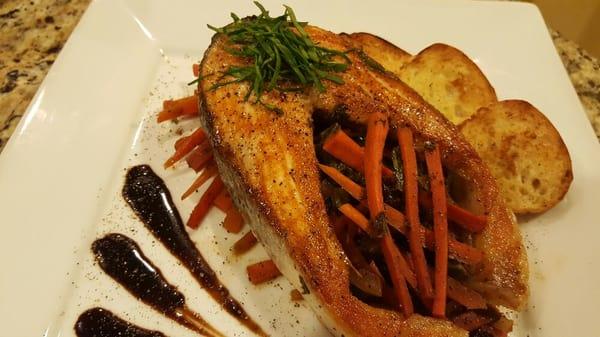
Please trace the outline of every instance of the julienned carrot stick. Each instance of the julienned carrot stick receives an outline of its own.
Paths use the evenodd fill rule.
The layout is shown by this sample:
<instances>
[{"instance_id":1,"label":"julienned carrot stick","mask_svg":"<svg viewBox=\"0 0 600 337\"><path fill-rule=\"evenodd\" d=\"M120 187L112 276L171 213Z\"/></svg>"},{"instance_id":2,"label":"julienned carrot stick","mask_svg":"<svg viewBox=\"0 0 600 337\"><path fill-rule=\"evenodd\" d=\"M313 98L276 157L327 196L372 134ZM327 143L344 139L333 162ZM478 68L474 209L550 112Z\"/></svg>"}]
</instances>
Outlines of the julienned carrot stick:
<instances>
[{"instance_id":1,"label":"julienned carrot stick","mask_svg":"<svg viewBox=\"0 0 600 337\"><path fill-rule=\"evenodd\" d=\"M193 193L198 189L210 178L214 176L218 173L216 166L213 161L212 163L208 164L201 174L200 174L190 186L183 194L180 198L183 200Z\"/></svg>"},{"instance_id":2,"label":"julienned carrot stick","mask_svg":"<svg viewBox=\"0 0 600 337\"><path fill-rule=\"evenodd\" d=\"M401 212L394 208L386 204L385 206L385 213L388 223L394 228L400 232L404 234L408 233L408 228L406 225L404 216Z\"/></svg>"},{"instance_id":3,"label":"julienned carrot stick","mask_svg":"<svg viewBox=\"0 0 600 337\"><path fill-rule=\"evenodd\" d=\"M367 233L371 233L370 227L369 225L369 221L363 214L350 204L346 203L338 207L338 210L364 231Z\"/></svg>"},{"instance_id":4,"label":"julienned carrot stick","mask_svg":"<svg viewBox=\"0 0 600 337\"><path fill-rule=\"evenodd\" d=\"M252 248L258 243L257 239L251 231L249 231L237 241L235 243L233 247L233 251L236 255L240 255L248 251Z\"/></svg>"},{"instance_id":5,"label":"julienned carrot stick","mask_svg":"<svg viewBox=\"0 0 600 337\"><path fill-rule=\"evenodd\" d=\"M190 96L175 100L165 100L163 103L163 110L158 114L157 121L159 123L183 116L191 117L192 116L196 116L198 113L198 97L199 96L195 95Z\"/></svg>"},{"instance_id":6,"label":"julienned carrot stick","mask_svg":"<svg viewBox=\"0 0 600 337\"><path fill-rule=\"evenodd\" d=\"M460 262L470 265L477 265L483 261L483 253L482 251L467 244L461 242L454 239L449 239L448 243L449 257L454 259ZM425 232L425 246L432 250L435 246L435 241L433 232L429 230Z\"/></svg>"},{"instance_id":7,"label":"julienned carrot stick","mask_svg":"<svg viewBox=\"0 0 600 337\"><path fill-rule=\"evenodd\" d=\"M195 207L192 212L188 220L187 225L191 228L196 229L200 224L207 214L213 204L214 200L224 187L223 183L219 176L216 176Z\"/></svg>"},{"instance_id":8,"label":"julienned carrot stick","mask_svg":"<svg viewBox=\"0 0 600 337\"><path fill-rule=\"evenodd\" d=\"M349 178L344 175L338 170L332 167L320 164L318 164L319 168L328 176L338 184L355 199L359 201L363 199L364 195L364 189Z\"/></svg>"},{"instance_id":9,"label":"julienned carrot stick","mask_svg":"<svg viewBox=\"0 0 600 337\"><path fill-rule=\"evenodd\" d=\"M386 114L381 113L373 113L369 115L364 156L364 167L367 195L367 202L371 219L374 224L381 216L385 220L384 211L384 203L382 181L382 165L383 152L387 135L389 128Z\"/></svg>"},{"instance_id":10,"label":"julienned carrot stick","mask_svg":"<svg viewBox=\"0 0 600 337\"><path fill-rule=\"evenodd\" d=\"M479 215L474 214L462 208L457 205L447 202L447 213L448 218L465 230L476 233L481 231L485 228L487 220L485 216ZM427 208L431 209L433 205L432 199L430 195L422 192L423 193L419 193L419 204Z\"/></svg>"},{"instance_id":11,"label":"julienned carrot stick","mask_svg":"<svg viewBox=\"0 0 600 337\"><path fill-rule=\"evenodd\" d=\"M217 197L214 201L214 205L222 211L226 213L233 207L233 202L228 192L224 189Z\"/></svg>"},{"instance_id":12,"label":"julienned carrot stick","mask_svg":"<svg viewBox=\"0 0 600 337\"><path fill-rule=\"evenodd\" d=\"M207 140L197 148L190 153L185 159L189 167L193 169L196 173L200 171L209 163L213 160L213 155L212 150L209 145L204 145L209 142Z\"/></svg>"},{"instance_id":13,"label":"julienned carrot stick","mask_svg":"<svg viewBox=\"0 0 600 337\"><path fill-rule=\"evenodd\" d=\"M414 264L417 277L420 294L425 298L429 298L433 297L433 290L429 273L423 249L423 230L419 220L418 199L417 165L412 132L410 128L404 127L398 129L397 134L403 165L405 202L405 212L410 226L409 235L409 245Z\"/></svg>"},{"instance_id":14,"label":"julienned carrot stick","mask_svg":"<svg viewBox=\"0 0 600 337\"><path fill-rule=\"evenodd\" d=\"M171 166L188 154L197 146L201 144L206 139L206 135L203 130L199 128L195 131L187 138L185 140L181 145L175 152L173 156L172 156L164 163L164 167L167 168Z\"/></svg>"},{"instance_id":15,"label":"julienned carrot stick","mask_svg":"<svg viewBox=\"0 0 600 337\"><path fill-rule=\"evenodd\" d=\"M230 233L239 233L242 229L244 225L244 220L241 214L236 209L232 207L228 211L223 223L223 227Z\"/></svg>"},{"instance_id":16,"label":"julienned carrot stick","mask_svg":"<svg viewBox=\"0 0 600 337\"><path fill-rule=\"evenodd\" d=\"M189 136L183 136L178 139L177 140L174 145L174 148L176 151L181 148L181 147L187 140L191 135L187 135Z\"/></svg>"},{"instance_id":17,"label":"julienned carrot stick","mask_svg":"<svg viewBox=\"0 0 600 337\"><path fill-rule=\"evenodd\" d=\"M468 245L450 238L449 245L449 252L450 257L464 263L471 265L477 264L481 262L483 258L483 253L479 250ZM322 171L338 184L355 199L359 201L363 199L364 189L349 178L344 175L336 169L332 167L324 165L319 165ZM389 224L398 231L406 236L408 233L408 229L405 223L405 217L400 211L386 204L385 207L386 216ZM425 247L433 249L435 245L433 232L425 228Z\"/></svg>"},{"instance_id":18,"label":"julienned carrot stick","mask_svg":"<svg viewBox=\"0 0 600 337\"><path fill-rule=\"evenodd\" d=\"M365 151L363 147L362 147L351 138L339 127L338 129L332 132L323 144L323 149L328 153L345 164L362 173L364 172L364 157ZM383 172L382 172L385 177L393 177L393 171L384 166L382 168Z\"/></svg>"},{"instance_id":19,"label":"julienned carrot stick","mask_svg":"<svg viewBox=\"0 0 600 337\"><path fill-rule=\"evenodd\" d=\"M390 232L386 231L381 241L382 250L386 264L388 268L394 289L394 292L398 301L402 307L402 311L407 318L412 315L414 311L413 304L408 289L405 278L400 268L400 264L398 260L399 252L393 241Z\"/></svg>"},{"instance_id":20,"label":"julienned carrot stick","mask_svg":"<svg viewBox=\"0 0 600 337\"><path fill-rule=\"evenodd\" d=\"M429 178L432 195L433 207L434 239L435 243L434 290L434 297L432 311L433 316L440 318L445 317L447 287L448 251L448 232L446 191L439 147L436 145L431 149L425 149L425 157Z\"/></svg>"},{"instance_id":21,"label":"julienned carrot stick","mask_svg":"<svg viewBox=\"0 0 600 337\"><path fill-rule=\"evenodd\" d=\"M365 151L362 147L351 138L341 129L336 129L327 139L323 145L323 149L341 162L362 173L364 170L363 159ZM479 232L485 227L486 219L484 216L476 215L454 204L448 203L448 218L470 231L475 232ZM427 194L423 193L419 193L419 203L424 206L430 209L432 208L431 197ZM393 177L393 171L385 166L383 166L382 173L384 177Z\"/></svg>"},{"instance_id":22,"label":"julienned carrot stick","mask_svg":"<svg viewBox=\"0 0 600 337\"><path fill-rule=\"evenodd\" d=\"M323 143L323 149L332 156L340 160L349 166L360 172L363 172L364 164L363 160L364 154L364 149L350 138L341 128L336 128Z\"/></svg>"},{"instance_id":23,"label":"julienned carrot stick","mask_svg":"<svg viewBox=\"0 0 600 337\"><path fill-rule=\"evenodd\" d=\"M247 266L247 271L249 279L253 284L260 284L266 282L275 278L281 275L281 273L276 266L272 260L266 260Z\"/></svg>"},{"instance_id":24,"label":"julienned carrot stick","mask_svg":"<svg viewBox=\"0 0 600 337\"><path fill-rule=\"evenodd\" d=\"M192 65L193 75L196 77L200 76L199 75L200 67L199 67L200 65L196 63Z\"/></svg>"},{"instance_id":25,"label":"julienned carrot stick","mask_svg":"<svg viewBox=\"0 0 600 337\"><path fill-rule=\"evenodd\" d=\"M469 288L462 284L458 281L448 276L448 298L449 298L464 306L468 309L483 309L487 308L487 303L485 299L477 292Z\"/></svg>"}]
</instances>

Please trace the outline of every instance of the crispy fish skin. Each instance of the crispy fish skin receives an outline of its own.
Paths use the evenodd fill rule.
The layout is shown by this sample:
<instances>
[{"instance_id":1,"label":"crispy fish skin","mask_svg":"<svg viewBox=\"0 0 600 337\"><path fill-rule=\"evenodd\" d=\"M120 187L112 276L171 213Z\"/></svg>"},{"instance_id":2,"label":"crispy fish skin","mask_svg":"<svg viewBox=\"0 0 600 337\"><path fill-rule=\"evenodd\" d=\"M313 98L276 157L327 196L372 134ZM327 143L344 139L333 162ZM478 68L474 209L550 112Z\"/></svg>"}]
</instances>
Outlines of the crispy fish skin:
<instances>
[{"instance_id":1,"label":"crispy fish skin","mask_svg":"<svg viewBox=\"0 0 600 337\"><path fill-rule=\"evenodd\" d=\"M337 336L468 336L467 332L446 321L417 315L405 319L399 312L370 307L350 293L346 257L330 228L319 184L319 175L312 133L312 116L314 112L328 114L343 104L350 120L365 125L369 112L388 111L392 127L409 125L420 139L432 140L439 144L443 152L445 166L453 171L471 192L465 203L488 213L489 225L476 239L475 245L485 252L485 262L475 270L471 284L480 289L491 302L518 308L525 303L528 293L526 256L515 221L499 196L493 179L477 155L454 127L419 96L396 78L370 69L358 56L351 53L352 65L341 75L345 82L342 86L329 83L327 92L268 92L262 100L280 108L284 113L280 116L258 104L243 100L249 88L247 83L238 83L210 89L219 79L219 73L234 65L242 65L246 61L231 55L223 49L226 38L216 34L202 61L199 89L201 96L201 120L212 144L219 171L238 208L245 214L247 221L287 279L298 289L309 292L305 297L321 320ZM323 46L346 51L351 44L339 35L314 27L306 27L313 40Z\"/></svg>"}]
</instances>

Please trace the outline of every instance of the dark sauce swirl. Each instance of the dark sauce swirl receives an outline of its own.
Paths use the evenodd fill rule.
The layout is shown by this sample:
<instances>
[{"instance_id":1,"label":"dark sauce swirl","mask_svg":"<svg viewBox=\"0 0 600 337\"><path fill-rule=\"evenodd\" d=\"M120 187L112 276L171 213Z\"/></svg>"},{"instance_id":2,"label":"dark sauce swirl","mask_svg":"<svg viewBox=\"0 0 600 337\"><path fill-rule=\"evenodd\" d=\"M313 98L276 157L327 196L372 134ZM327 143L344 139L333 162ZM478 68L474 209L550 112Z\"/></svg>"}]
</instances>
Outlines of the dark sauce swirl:
<instances>
[{"instance_id":1,"label":"dark sauce swirl","mask_svg":"<svg viewBox=\"0 0 600 337\"><path fill-rule=\"evenodd\" d=\"M207 336L220 336L222 335L201 317L186 308L184 295L174 286L168 283L160 271L143 253L138 245L131 239L121 234L111 233L93 243L92 250L99 265L103 271L128 290L135 297L156 310L186 327Z\"/></svg>"},{"instance_id":2,"label":"dark sauce swirl","mask_svg":"<svg viewBox=\"0 0 600 337\"><path fill-rule=\"evenodd\" d=\"M239 302L232 297L227 289L218 279L215 273L193 243L185 229L180 215L172 199L170 192L160 177L156 175L148 165L139 165L131 168L127 173L125 183L122 192L123 197L145 225L153 234L190 272L203 288L230 314L252 331L261 336L267 336L265 332L249 317Z\"/></svg>"},{"instance_id":3,"label":"dark sauce swirl","mask_svg":"<svg viewBox=\"0 0 600 337\"><path fill-rule=\"evenodd\" d=\"M82 313L75 324L74 329L78 337L113 337L117 336L122 337L166 337L162 332L145 329L128 322L115 315L111 312L102 308L97 307L88 310Z\"/></svg>"},{"instance_id":4,"label":"dark sauce swirl","mask_svg":"<svg viewBox=\"0 0 600 337\"><path fill-rule=\"evenodd\" d=\"M175 316L178 309L183 308L185 301L184 295L166 281L159 269L148 260L134 241L124 235L111 233L93 242L92 250L99 265L105 272L123 286L137 298L161 312L169 316Z\"/></svg>"}]
</instances>

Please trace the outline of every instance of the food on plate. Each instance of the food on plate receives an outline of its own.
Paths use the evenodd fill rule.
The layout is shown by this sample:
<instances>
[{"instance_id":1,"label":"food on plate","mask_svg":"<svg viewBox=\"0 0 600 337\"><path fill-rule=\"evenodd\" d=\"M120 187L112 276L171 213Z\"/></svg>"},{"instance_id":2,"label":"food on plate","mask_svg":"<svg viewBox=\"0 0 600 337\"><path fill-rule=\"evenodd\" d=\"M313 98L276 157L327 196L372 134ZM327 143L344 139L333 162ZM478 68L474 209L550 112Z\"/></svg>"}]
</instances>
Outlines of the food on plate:
<instances>
[{"instance_id":1,"label":"food on plate","mask_svg":"<svg viewBox=\"0 0 600 337\"><path fill-rule=\"evenodd\" d=\"M497 101L495 91L477 65L458 49L441 43L436 43L419 52L412 60L401 69L399 76L404 82L420 94L425 100L431 104L449 119L453 123L458 124L476 112L481 107Z\"/></svg>"},{"instance_id":2,"label":"food on plate","mask_svg":"<svg viewBox=\"0 0 600 337\"><path fill-rule=\"evenodd\" d=\"M182 220L167 187L160 177L147 165L140 165L130 168L127 173L122 193L124 199L146 228L172 255L180 261L182 267L186 268L202 288L229 314L251 331L260 336L266 336L266 334L258 324L247 314L242 304L235 299L218 277L191 239L186 231ZM186 137L187 141L191 142L198 139L196 131L193 137ZM153 285L149 282L137 285L141 287ZM110 243L114 241L119 242L128 242L123 239L119 240L103 241ZM133 247L133 244L122 244L119 246ZM118 264L114 270L123 272ZM141 293L152 291L141 289Z\"/></svg>"},{"instance_id":3,"label":"food on plate","mask_svg":"<svg viewBox=\"0 0 600 337\"><path fill-rule=\"evenodd\" d=\"M372 58L398 77L438 110L454 124L458 124L477 112L479 108L498 101L494 89L476 64L460 50L446 44L436 43L420 51L417 55L413 56L396 46L374 35L363 33L349 34L355 44Z\"/></svg>"},{"instance_id":4,"label":"food on plate","mask_svg":"<svg viewBox=\"0 0 600 337\"><path fill-rule=\"evenodd\" d=\"M221 333L204 320L201 316L187 308L185 296L174 286L167 281L161 272L144 254L135 241L124 235L115 233L111 233L93 242L92 248L96 261L102 270L141 301L182 325L207 337L224 337ZM112 323L119 322L114 319Z\"/></svg>"},{"instance_id":5,"label":"food on plate","mask_svg":"<svg viewBox=\"0 0 600 337\"><path fill-rule=\"evenodd\" d=\"M403 66L412 59L412 55L384 39L373 34L362 32L346 34L340 34L343 36L348 36L358 48L362 49L365 53L381 65L387 70L395 74L399 74Z\"/></svg>"},{"instance_id":6,"label":"food on plate","mask_svg":"<svg viewBox=\"0 0 600 337\"><path fill-rule=\"evenodd\" d=\"M75 332L78 337L101 337L108 336L139 337L166 337L162 332L146 329L135 325L117 316L108 310L99 307L95 307L87 310L80 315L74 327Z\"/></svg>"},{"instance_id":7,"label":"food on plate","mask_svg":"<svg viewBox=\"0 0 600 337\"><path fill-rule=\"evenodd\" d=\"M506 337L511 324L495 307L499 305L519 310L526 304L528 293L526 255L514 217L505 204L487 167L453 124L413 90L356 47L352 38L298 22L289 7L283 16L272 18L260 4L261 15L242 19L232 14L234 23L217 30L198 70L198 94L201 106L199 115L207 138L196 133L177 142L176 156L168 161L168 167L208 141L212 150L211 159L196 168L200 170L215 161L219 174L210 185L222 185L272 259L255 268L274 274L273 265L291 282L333 334L349 336L466 336L472 333ZM213 205L223 189L209 187L210 198L202 198L187 224L196 228L204 218L206 205Z\"/></svg>"},{"instance_id":8,"label":"food on plate","mask_svg":"<svg viewBox=\"0 0 600 337\"><path fill-rule=\"evenodd\" d=\"M349 34L357 44L371 57L397 76L454 123L460 126L467 139L490 168L510 209L519 214L543 212L557 204L567 192L572 180L572 170L568 151L559 134L549 120L538 110L526 102L513 100L498 102L493 87L475 63L459 50L448 45L437 43L426 48L413 57L407 56L406 52L386 41L383 48L383 39L369 34Z\"/></svg>"},{"instance_id":9,"label":"food on plate","mask_svg":"<svg viewBox=\"0 0 600 337\"><path fill-rule=\"evenodd\" d=\"M460 130L490 169L496 180L509 207L516 213L537 213L542 212L556 205L566 194L573 178L571 162L568 151L558 132L547 118L538 110L527 102L519 100L505 100L480 108L478 112L460 125Z\"/></svg>"}]
</instances>

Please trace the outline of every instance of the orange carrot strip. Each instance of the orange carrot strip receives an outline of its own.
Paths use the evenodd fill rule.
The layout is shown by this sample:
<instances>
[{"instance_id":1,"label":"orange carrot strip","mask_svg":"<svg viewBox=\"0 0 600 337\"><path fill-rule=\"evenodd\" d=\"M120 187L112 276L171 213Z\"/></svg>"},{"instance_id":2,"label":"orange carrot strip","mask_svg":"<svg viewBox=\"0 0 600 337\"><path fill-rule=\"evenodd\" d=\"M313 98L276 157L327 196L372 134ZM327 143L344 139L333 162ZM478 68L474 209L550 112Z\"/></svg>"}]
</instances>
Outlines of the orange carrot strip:
<instances>
[{"instance_id":1,"label":"orange carrot strip","mask_svg":"<svg viewBox=\"0 0 600 337\"><path fill-rule=\"evenodd\" d=\"M181 145L180 148L175 151L174 155L169 158L164 164L164 167L167 168L171 166L188 154L197 146L201 144L206 138L206 135L202 129L199 128L191 134Z\"/></svg>"},{"instance_id":2,"label":"orange carrot strip","mask_svg":"<svg viewBox=\"0 0 600 337\"><path fill-rule=\"evenodd\" d=\"M386 204L385 205L385 214L389 225L390 225L397 230L402 233L406 235L409 229L406 225L404 216L401 212L394 208Z\"/></svg>"},{"instance_id":3,"label":"orange carrot strip","mask_svg":"<svg viewBox=\"0 0 600 337\"><path fill-rule=\"evenodd\" d=\"M163 103L163 110L158 114L157 121L159 123L183 116L189 117L198 115L198 96L193 95L175 100L165 100Z\"/></svg>"},{"instance_id":4,"label":"orange carrot strip","mask_svg":"<svg viewBox=\"0 0 600 337\"><path fill-rule=\"evenodd\" d=\"M487 307L487 303L485 299L477 292L469 288L462 284L458 281L448 276L448 298L449 298L464 306L468 309L484 309Z\"/></svg>"},{"instance_id":5,"label":"orange carrot strip","mask_svg":"<svg viewBox=\"0 0 600 337\"><path fill-rule=\"evenodd\" d=\"M236 209L232 207L228 211L223 223L223 227L230 233L239 233L242 229L244 225L244 220L242 216Z\"/></svg>"},{"instance_id":6,"label":"orange carrot strip","mask_svg":"<svg viewBox=\"0 0 600 337\"><path fill-rule=\"evenodd\" d=\"M205 169L195 180L190 186L183 194L180 199L184 200L198 189L210 178L214 176L218 173L216 166L213 161L207 165Z\"/></svg>"},{"instance_id":7,"label":"orange carrot strip","mask_svg":"<svg viewBox=\"0 0 600 337\"><path fill-rule=\"evenodd\" d=\"M222 211L226 213L233 207L233 202L228 192L224 189L217 197L214 201L214 205Z\"/></svg>"},{"instance_id":8,"label":"orange carrot strip","mask_svg":"<svg viewBox=\"0 0 600 337\"><path fill-rule=\"evenodd\" d=\"M323 144L323 149L338 160L352 168L362 173L364 169L363 157L365 152L363 148L345 133L341 128L332 133ZM448 203L448 217L462 227L472 232L479 232L485 227L486 219L484 216L476 215L452 203ZM431 197L423 191L419 195L419 203L431 210L432 206ZM393 171L385 166L383 166L382 173L384 177L393 177ZM329 176L334 180L336 178Z\"/></svg>"},{"instance_id":9,"label":"orange carrot strip","mask_svg":"<svg viewBox=\"0 0 600 337\"><path fill-rule=\"evenodd\" d=\"M462 228L468 231L477 233L482 231L486 227L487 220L485 216L479 215L474 214L455 204L447 202L447 217ZM431 209L433 208L433 204L431 196L425 192L421 192L423 193L419 193L419 204L427 208Z\"/></svg>"},{"instance_id":10,"label":"orange carrot strip","mask_svg":"<svg viewBox=\"0 0 600 337\"><path fill-rule=\"evenodd\" d=\"M396 297L401 306L402 311L406 317L411 316L414 311L413 304L408 289L405 278L400 268L400 263L397 256L401 256L397 248L394 243L390 233L387 230L381 240L382 249L385 261L389 271Z\"/></svg>"},{"instance_id":11,"label":"orange carrot strip","mask_svg":"<svg viewBox=\"0 0 600 337\"><path fill-rule=\"evenodd\" d=\"M447 287L448 251L448 237L447 206L446 194L443 171L439 147L436 146L432 149L426 149L425 153L425 157L430 183L430 187L432 192L433 204L434 238L435 244L434 291L435 291L432 310L433 317L443 318L445 315Z\"/></svg>"},{"instance_id":12,"label":"orange carrot strip","mask_svg":"<svg viewBox=\"0 0 600 337\"><path fill-rule=\"evenodd\" d=\"M187 225L191 228L196 229L200 224L207 214L213 204L214 200L224 187L223 183L219 176L216 176L211 184L205 192L193 210L188 220Z\"/></svg>"},{"instance_id":13,"label":"orange carrot strip","mask_svg":"<svg viewBox=\"0 0 600 337\"><path fill-rule=\"evenodd\" d=\"M169 108L164 110L160 111L157 117L157 123L159 123L175 119L176 118L181 116L183 110L179 109L171 108Z\"/></svg>"},{"instance_id":14,"label":"orange carrot strip","mask_svg":"<svg viewBox=\"0 0 600 337\"><path fill-rule=\"evenodd\" d=\"M337 208L338 210L358 226L365 232L370 233L369 221L363 214L350 204L346 203Z\"/></svg>"},{"instance_id":15,"label":"orange carrot strip","mask_svg":"<svg viewBox=\"0 0 600 337\"><path fill-rule=\"evenodd\" d=\"M239 255L243 254L250 250L252 248L258 243L257 239L251 231L249 231L237 241L235 243L233 247L233 250L234 254Z\"/></svg>"},{"instance_id":16,"label":"orange carrot strip","mask_svg":"<svg viewBox=\"0 0 600 337\"><path fill-rule=\"evenodd\" d=\"M433 289L423 249L423 230L419 220L418 199L417 167L416 156L413 143L413 135L410 128L405 127L398 129L397 134L403 165L405 201L405 211L410 227L408 238L411 253L415 267L420 294L425 298L429 298L433 297Z\"/></svg>"},{"instance_id":17,"label":"orange carrot strip","mask_svg":"<svg viewBox=\"0 0 600 337\"><path fill-rule=\"evenodd\" d=\"M467 244L461 242L454 239L449 239L448 244L449 256L454 259L460 262L471 265L475 265L481 263L483 259L483 253L482 251ZM435 241L433 232L428 230L425 234L425 246L431 249L435 248Z\"/></svg>"},{"instance_id":18,"label":"orange carrot strip","mask_svg":"<svg viewBox=\"0 0 600 337\"><path fill-rule=\"evenodd\" d=\"M201 171L207 164L213 160L213 154L212 150L208 144L208 141L206 141L197 148L190 153L185 159L189 167L193 169L196 173L197 172Z\"/></svg>"},{"instance_id":19,"label":"orange carrot strip","mask_svg":"<svg viewBox=\"0 0 600 337\"><path fill-rule=\"evenodd\" d=\"M199 76L200 66L200 65L196 63L192 65L193 74L196 78L197 77Z\"/></svg>"},{"instance_id":20,"label":"orange carrot strip","mask_svg":"<svg viewBox=\"0 0 600 337\"><path fill-rule=\"evenodd\" d=\"M364 166L367 195L367 202L370 214L371 221L375 222L378 217L384 215L384 203L382 181L382 165L383 152L387 135L389 128L386 114L380 113L373 113L369 116L364 154Z\"/></svg>"},{"instance_id":21,"label":"orange carrot strip","mask_svg":"<svg viewBox=\"0 0 600 337\"><path fill-rule=\"evenodd\" d=\"M320 164L318 164L319 168L328 176L343 188L347 192L354 198L359 201L363 199L364 195L364 189L349 178L344 175L338 170L333 167L328 166Z\"/></svg>"},{"instance_id":22,"label":"orange carrot strip","mask_svg":"<svg viewBox=\"0 0 600 337\"><path fill-rule=\"evenodd\" d=\"M449 239L449 254L452 258L464 263L472 265L480 263L483 258L483 253L479 250L468 245L455 240L456 239ZM356 200L361 201L364 195L364 189L353 181L334 168L329 166L318 164L322 171L338 184ZM406 225L404 215L396 209L386 204L385 207L385 213L389 224L401 233L407 236L409 230ZM435 246L433 232L425 228L425 247L432 248Z\"/></svg>"},{"instance_id":23,"label":"orange carrot strip","mask_svg":"<svg viewBox=\"0 0 600 337\"><path fill-rule=\"evenodd\" d=\"M250 282L256 285L269 281L276 278L282 274L272 260L266 260L247 266L247 272Z\"/></svg>"},{"instance_id":24,"label":"orange carrot strip","mask_svg":"<svg viewBox=\"0 0 600 337\"><path fill-rule=\"evenodd\" d=\"M364 159L365 150L351 138L340 128L338 128L327 138L323 144L323 149L328 153L345 164L362 173L364 170ZM393 171L385 166L382 166L383 174L386 177L393 177Z\"/></svg>"},{"instance_id":25,"label":"orange carrot strip","mask_svg":"<svg viewBox=\"0 0 600 337\"><path fill-rule=\"evenodd\" d=\"M176 151L180 149L183 144L188 140L190 136L189 135L187 136L183 136L178 139L177 140L174 145L174 148Z\"/></svg>"}]
</instances>

